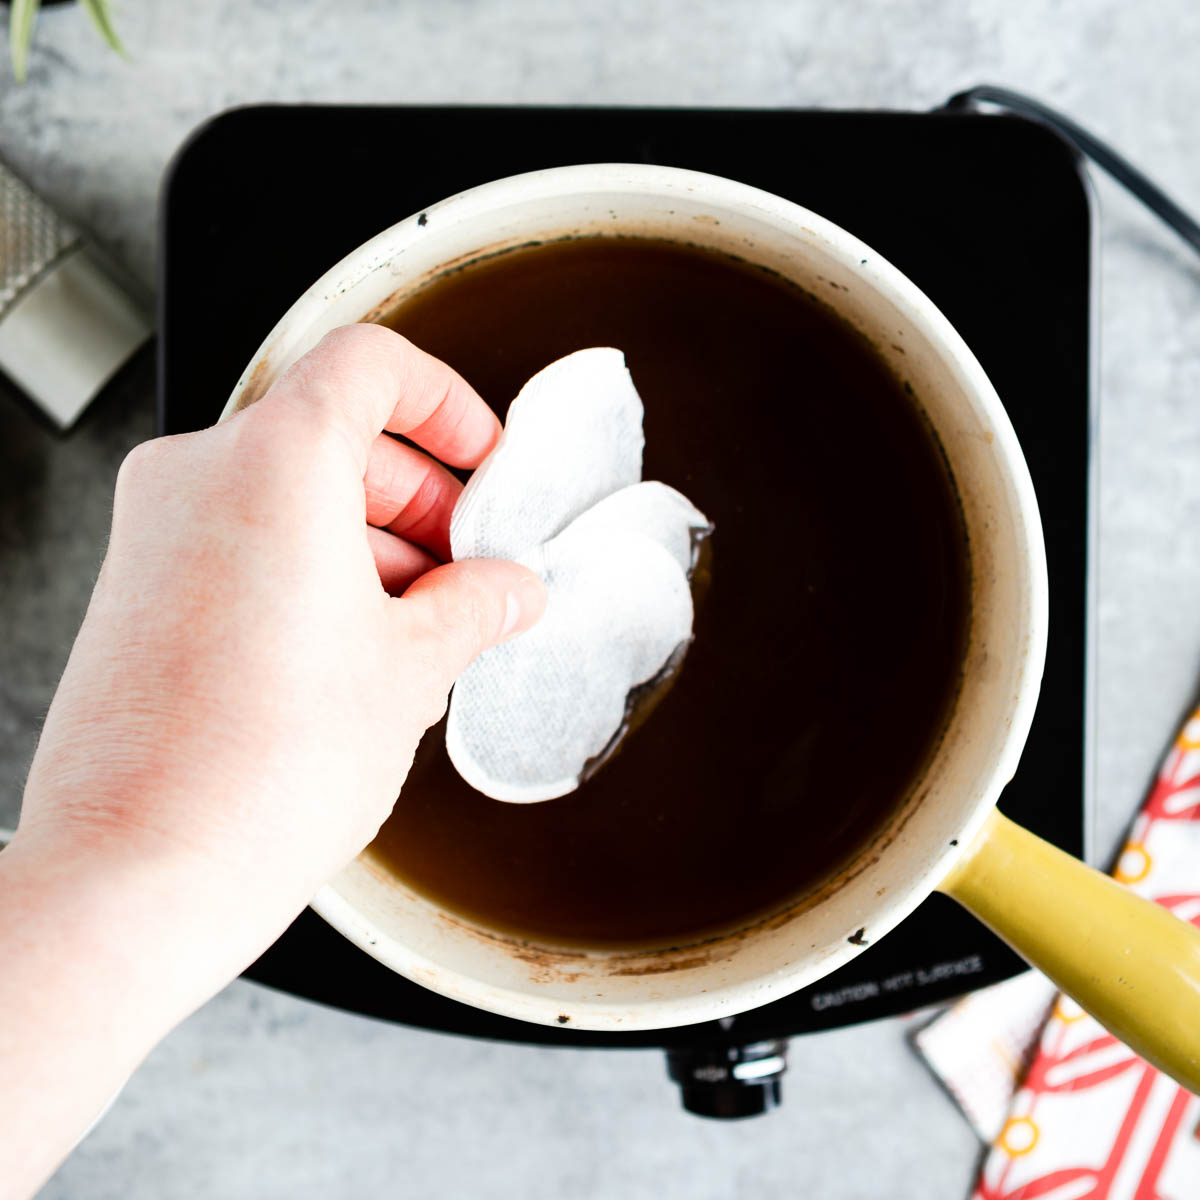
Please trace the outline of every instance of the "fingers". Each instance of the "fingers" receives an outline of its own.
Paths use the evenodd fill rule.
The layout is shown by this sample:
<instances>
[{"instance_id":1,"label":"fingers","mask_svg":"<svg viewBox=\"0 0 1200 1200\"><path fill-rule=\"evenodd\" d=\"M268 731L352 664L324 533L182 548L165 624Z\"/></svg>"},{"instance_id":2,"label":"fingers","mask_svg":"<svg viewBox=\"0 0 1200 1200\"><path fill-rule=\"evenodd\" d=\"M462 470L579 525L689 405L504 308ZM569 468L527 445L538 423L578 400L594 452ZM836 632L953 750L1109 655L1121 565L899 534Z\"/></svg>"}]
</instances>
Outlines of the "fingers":
<instances>
[{"instance_id":1,"label":"fingers","mask_svg":"<svg viewBox=\"0 0 1200 1200\"><path fill-rule=\"evenodd\" d=\"M405 434L448 464L474 468L492 448L500 433L500 422L473 389L447 365L384 326L366 323L335 328L279 378L259 404L277 407L297 407L310 410L322 424L344 433L362 470L366 468L372 446L381 430Z\"/></svg>"},{"instance_id":2,"label":"fingers","mask_svg":"<svg viewBox=\"0 0 1200 1200\"><path fill-rule=\"evenodd\" d=\"M450 473L426 455L385 435L379 435L371 448L364 477L367 522L425 547L443 561L451 558L449 530L451 516L462 486Z\"/></svg>"},{"instance_id":3,"label":"fingers","mask_svg":"<svg viewBox=\"0 0 1200 1200\"><path fill-rule=\"evenodd\" d=\"M417 638L425 644L432 665L441 677L437 683L446 689L480 652L525 630L542 617L546 602L545 588L537 574L513 562L478 559L443 565L418 578L395 607L403 638Z\"/></svg>"},{"instance_id":4,"label":"fingers","mask_svg":"<svg viewBox=\"0 0 1200 1200\"><path fill-rule=\"evenodd\" d=\"M368 542L384 589L392 596L401 596L415 580L438 565L438 560L425 551L409 542L386 531L369 525L367 531Z\"/></svg>"}]
</instances>

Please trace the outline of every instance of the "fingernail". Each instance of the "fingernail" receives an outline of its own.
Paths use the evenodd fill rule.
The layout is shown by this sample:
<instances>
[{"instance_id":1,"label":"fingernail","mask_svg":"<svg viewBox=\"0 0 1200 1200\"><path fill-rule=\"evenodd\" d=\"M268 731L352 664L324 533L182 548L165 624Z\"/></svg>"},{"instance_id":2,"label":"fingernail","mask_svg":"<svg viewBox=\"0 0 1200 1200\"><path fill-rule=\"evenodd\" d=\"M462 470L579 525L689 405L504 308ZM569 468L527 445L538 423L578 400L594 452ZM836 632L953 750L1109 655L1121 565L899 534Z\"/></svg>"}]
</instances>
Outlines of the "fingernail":
<instances>
[{"instance_id":1,"label":"fingernail","mask_svg":"<svg viewBox=\"0 0 1200 1200\"><path fill-rule=\"evenodd\" d=\"M507 593L505 614L500 636L502 640L513 634L517 630L522 614L522 607L519 593L514 590Z\"/></svg>"},{"instance_id":2,"label":"fingernail","mask_svg":"<svg viewBox=\"0 0 1200 1200\"><path fill-rule=\"evenodd\" d=\"M545 589L540 579L534 574L530 574L507 593L504 620L499 639L504 640L526 630L540 618L545 606Z\"/></svg>"}]
</instances>

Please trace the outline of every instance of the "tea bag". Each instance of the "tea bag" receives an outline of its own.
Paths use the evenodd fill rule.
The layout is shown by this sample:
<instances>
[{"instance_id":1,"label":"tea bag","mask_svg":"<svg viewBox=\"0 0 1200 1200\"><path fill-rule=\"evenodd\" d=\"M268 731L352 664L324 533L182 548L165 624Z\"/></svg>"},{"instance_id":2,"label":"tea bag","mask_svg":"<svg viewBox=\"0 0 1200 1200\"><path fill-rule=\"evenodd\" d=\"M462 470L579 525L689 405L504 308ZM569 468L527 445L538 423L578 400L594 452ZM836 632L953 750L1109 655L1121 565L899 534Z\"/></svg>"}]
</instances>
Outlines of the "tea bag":
<instances>
[{"instance_id":1,"label":"tea bag","mask_svg":"<svg viewBox=\"0 0 1200 1200\"><path fill-rule=\"evenodd\" d=\"M468 482L451 518L452 557L505 557L521 562L541 575L549 593L545 616L532 630L481 655L458 680L451 696L446 734L447 754L462 777L480 792L503 802L534 802L560 797L577 787L588 763L610 750L622 733L632 691L678 665L691 637L693 616L689 576L698 539L710 531L709 521L680 493L660 482L641 482L643 406L619 350L598 347L566 356L532 378L512 403L500 442Z\"/></svg>"}]
</instances>

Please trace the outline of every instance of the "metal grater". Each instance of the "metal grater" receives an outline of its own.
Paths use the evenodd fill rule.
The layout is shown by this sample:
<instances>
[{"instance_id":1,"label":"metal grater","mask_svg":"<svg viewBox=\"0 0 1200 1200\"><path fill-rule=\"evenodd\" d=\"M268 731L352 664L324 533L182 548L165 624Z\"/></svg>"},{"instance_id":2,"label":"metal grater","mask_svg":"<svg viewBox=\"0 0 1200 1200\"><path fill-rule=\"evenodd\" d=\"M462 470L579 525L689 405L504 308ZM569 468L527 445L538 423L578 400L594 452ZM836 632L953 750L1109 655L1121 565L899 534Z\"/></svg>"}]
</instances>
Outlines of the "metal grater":
<instances>
[{"instance_id":1,"label":"metal grater","mask_svg":"<svg viewBox=\"0 0 1200 1200\"><path fill-rule=\"evenodd\" d=\"M83 243L79 234L20 179L0 163L0 323L23 291L38 279L42 273L51 270L57 260Z\"/></svg>"},{"instance_id":2,"label":"metal grater","mask_svg":"<svg viewBox=\"0 0 1200 1200\"><path fill-rule=\"evenodd\" d=\"M0 160L0 367L62 430L70 426L113 373L149 335L152 329L143 311L81 235Z\"/></svg>"}]
</instances>

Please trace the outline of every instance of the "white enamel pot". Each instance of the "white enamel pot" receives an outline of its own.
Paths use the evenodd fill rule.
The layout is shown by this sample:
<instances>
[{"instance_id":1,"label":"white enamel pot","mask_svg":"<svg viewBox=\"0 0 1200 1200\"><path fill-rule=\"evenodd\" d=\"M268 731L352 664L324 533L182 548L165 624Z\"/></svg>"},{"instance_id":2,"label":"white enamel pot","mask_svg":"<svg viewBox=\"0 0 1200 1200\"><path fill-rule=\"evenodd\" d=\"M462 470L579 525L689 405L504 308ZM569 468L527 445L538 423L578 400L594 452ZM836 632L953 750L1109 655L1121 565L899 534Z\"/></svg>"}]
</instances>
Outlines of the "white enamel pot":
<instances>
[{"instance_id":1,"label":"white enamel pot","mask_svg":"<svg viewBox=\"0 0 1200 1200\"><path fill-rule=\"evenodd\" d=\"M501 180L450 198L391 227L346 257L305 292L272 331L235 387L225 417L259 398L279 374L337 324L378 319L414 290L448 269L512 247L571 236L615 235L669 238L727 252L775 271L821 297L868 337L912 388L937 433L958 488L971 551L972 605L963 684L943 740L920 779L857 858L813 892L753 926L701 943L634 952L538 946L472 923L404 887L364 856L353 863L314 898L315 910L363 950L408 978L454 999L522 1020L603 1031L668 1027L729 1016L778 998L822 977L883 936L939 886L966 904L1139 1050L1185 1079L1200 1080L1200 1036L1195 1004L1200 958L1194 931L999 817L993 806L1017 765L1037 700L1047 636L1047 576L1039 515L1030 476L1003 406L975 357L936 307L902 274L852 235L792 202L726 179L662 167L618 164L564 167ZM1122 992L1112 981L1130 970L1130 947L1148 943L1159 949L1133 954L1139 987Z\"/></svg>"}]
</instances>

